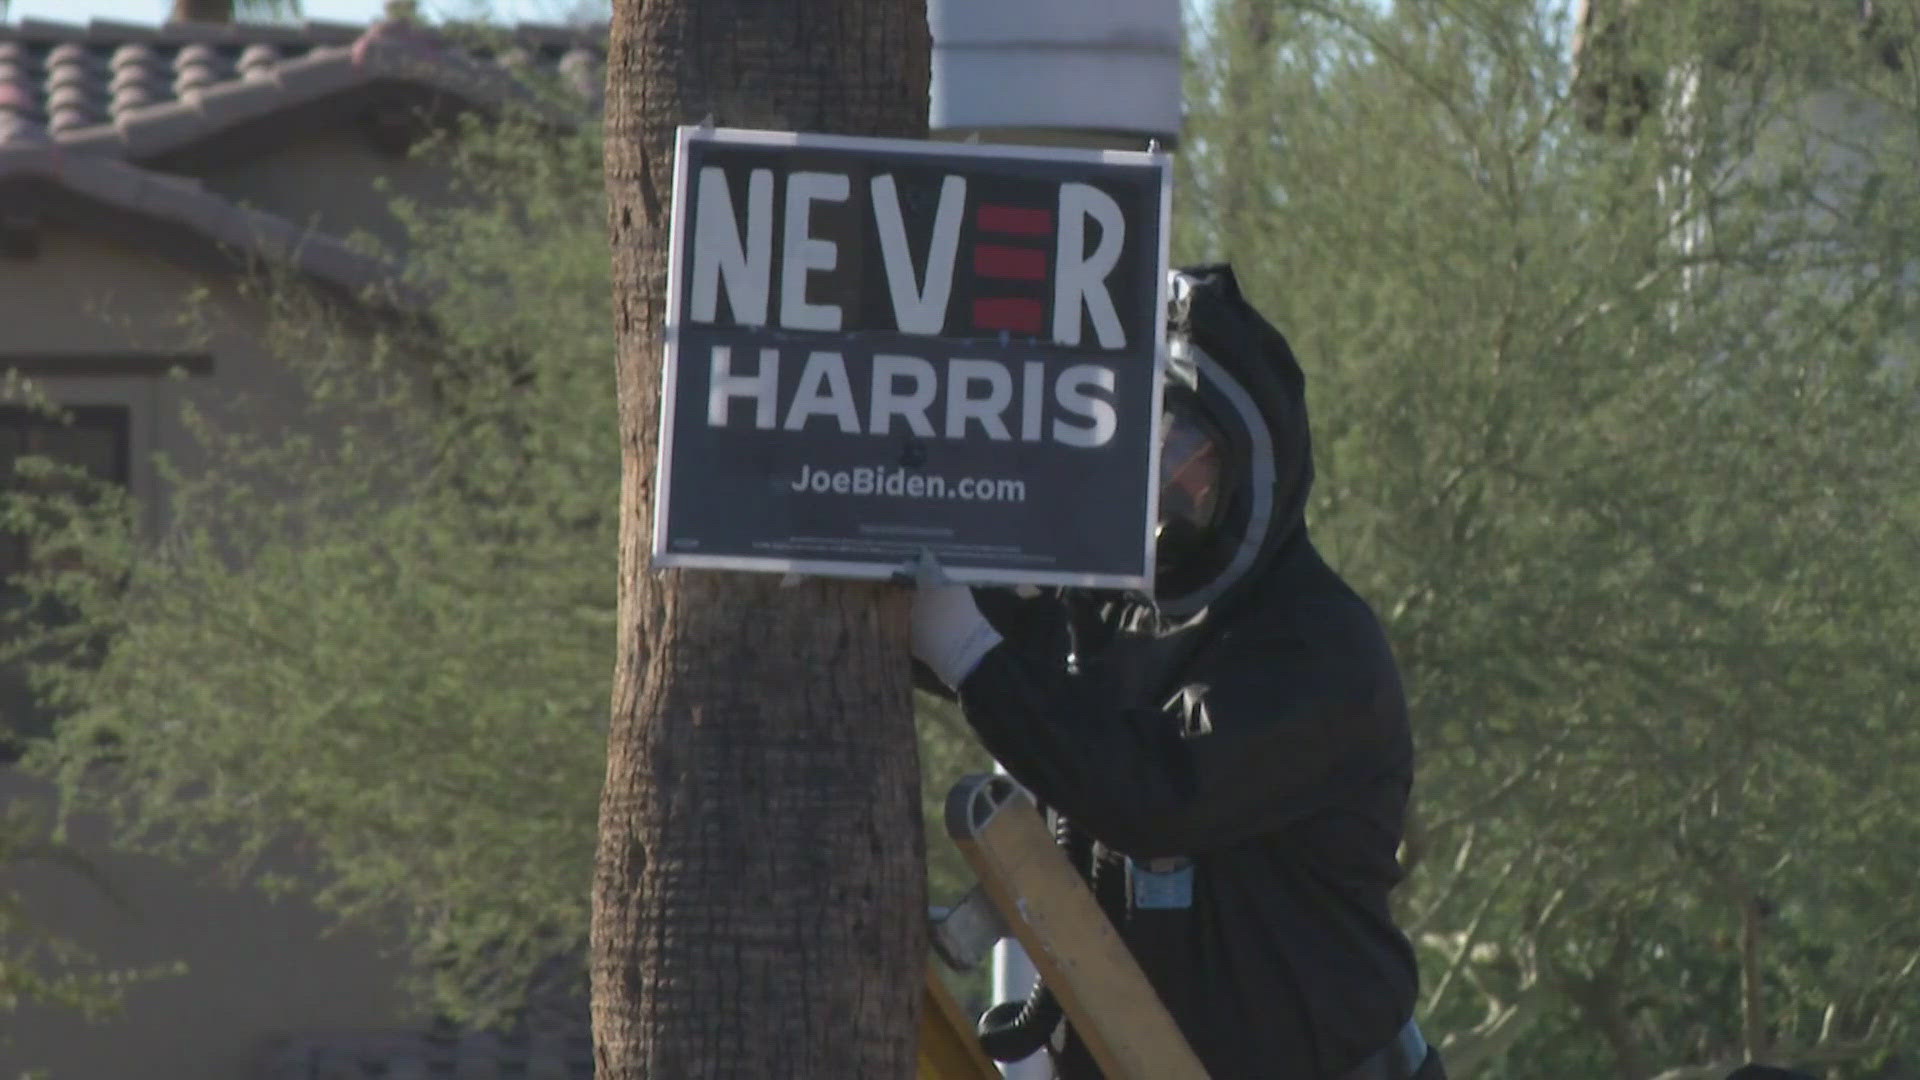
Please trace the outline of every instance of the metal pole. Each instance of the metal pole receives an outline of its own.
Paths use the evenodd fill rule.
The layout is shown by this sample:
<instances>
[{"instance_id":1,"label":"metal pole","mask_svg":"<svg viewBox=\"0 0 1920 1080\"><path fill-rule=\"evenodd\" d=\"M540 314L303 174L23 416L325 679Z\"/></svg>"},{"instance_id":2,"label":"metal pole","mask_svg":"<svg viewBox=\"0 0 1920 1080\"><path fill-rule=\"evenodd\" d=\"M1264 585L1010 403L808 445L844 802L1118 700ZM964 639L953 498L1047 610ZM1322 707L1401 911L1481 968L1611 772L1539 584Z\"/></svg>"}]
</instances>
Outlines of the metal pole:
<instances>
[{"instance_id":1,"label":"metal pole","mask_svg":"<svg viewBox=\"0 0 1920 1080\"><path fill-rule=\"evenodd\" d=\"M992 962L992 1001L1023 1000L1031 991L1037 979L1036 969L1020 943L1009 935L995 946ZM1006 1080L1053 1080L1050 1057L1044 1049L1021 1061L1000 1065L1001 1071ZM995 774L1007 775L1003 766L995 762Z\"/></svg>"},{"instance_id":2,"label":"metal pole","mask_svg":"<svg viewBox=\"0 0 1920 1080\"><path fill-rule=\"evenodd\" d=\"M993 955L993 1001L1023 1000L1030 992L1036 980L1036 971L1024 948L1012 938L1005 938L996 946ZM1019 1062L1001 1064L1001 1071L1006 1080L1052 1080L1053 1074L1049 1054L1044 1049Z\"/></svg>"}]
</instances>

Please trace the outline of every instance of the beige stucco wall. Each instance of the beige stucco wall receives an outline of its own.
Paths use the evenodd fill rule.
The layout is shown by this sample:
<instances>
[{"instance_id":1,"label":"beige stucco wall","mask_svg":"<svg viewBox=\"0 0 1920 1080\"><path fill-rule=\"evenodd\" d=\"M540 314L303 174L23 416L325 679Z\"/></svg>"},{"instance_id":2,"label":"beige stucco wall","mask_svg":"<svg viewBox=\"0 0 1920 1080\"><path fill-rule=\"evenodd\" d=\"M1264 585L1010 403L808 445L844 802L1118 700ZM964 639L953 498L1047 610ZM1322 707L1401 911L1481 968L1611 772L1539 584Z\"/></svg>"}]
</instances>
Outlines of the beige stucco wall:
<instances>
[{"instance_id":1,"label":"beige stucco wall","mask_svg":"<svg viewBox=\"0 0 1920 1080\"><path fill-rule=\"evenodd\" d=\"M200 178L207 188L240 203L274 212L303 227L316 227L335 236L348 237L363 230L395 248L404 240L400 223L390 209L395 197L433 201L447 198L449 171L418 155L392 155L375 150L362 135L344 121L335 125L304 130L299 141L207 170Z\"/></svg>"},{"instance_id":2,"label":"beige stucco wall","mask_svg":"<svg viewBox=\"0 0 1920 1080\"><path fill-rule=\"evenodd\" d=\"M328 936L326 920L304 901L271 901L256 889L220 884L210 865L186 866L110 851L102 822L83 819L73 834L82 851L132 904L120 911L86 881L47 867L6 867L5 887L22 889L35 916L119 967L185 961L189 974L132 989L124 1017L91 1026L71 1015L35 1010L0 1018L0 1076L11 1078L28 1065L51 1067L57 1080L245 1080L251 1055L273 1034L306 1030L404 1026L410 1021L399 985L403 969L386 944L361 931ZM201 351L212 356L212 373L183 380L152 377L55 377L35 380L62 404L119 404L130 408L134 490L156 535L165 527L165 492L150 458L162 450L194 463L179 413L186 402L269 430L297 418L298 383L259 343L265 322L225 274L196 275L140 255L137 248L86 233L44 235L39 256L27 261L0 261L0 368L11 362L147 352ZM48 790L0 764L0 806L20 797L45 803ZM296 853L282 852L277 865L296 874L304 867ZM236 391L257 395L241 414L230 409ZM206 302L196 307L188 297L196 287L206 287ZM192 310L208 316L203 324L183 318Z\"/></svg>"},{"instance_id":3,"label":"beige stucco wall","mask_svg":"<svg viewBox=\"0 0 1920 1080\"><path fill-rule=\"evenodd\" d=\"M63 357L82 364L97 356L200 354L212 358L211 373L180 378L158 375L121 377L36 375L31 381L54 400L66 405L121 405L130 409L133 486L153 535L160 535L167 521L167 494L152 459L160 452L188 470L198 464L197 445L181 422L184 405L268 433L295 423L301 414L299 381L263 344L268 324L255 302L243 296L233 275L219 272L196 274L86 233L52 232L43 237L38 257L22 262L0 262L0 369L23 362L47 363Z\"/></svg>"},{"instance_id":4,"label":"beige stucco wall","mask_svg":"<svg viewBox=\"0 0 1920 1080\"><path fill-rule=\"evenodd\" d=\"M395 943L362 930L333 929L327 917L299 898L274 899L255 887L224 882L213 864L181 865L164 859L114 851L101 820L76 821L69 840L126 904L118 905L95 884L58 867L31 864L7 868L7 885L22 892L28 915L88 948L109 968L141 969L184 961L186 972L132 985L120 1015L94 1024L61 1009L29 1008L0 1020L0 1076L11 1078L27 1068L49 1068L55 1080L251 1080L263 1046L275 1035L304 1031L395 1028L417 1023L399 986ZM53 795L45 785L0 766L0 804L22 799L50 808ZM298 874L305 865L297 853L287 849L269 860L267 868Z\"/></svg>"}]
</instances>

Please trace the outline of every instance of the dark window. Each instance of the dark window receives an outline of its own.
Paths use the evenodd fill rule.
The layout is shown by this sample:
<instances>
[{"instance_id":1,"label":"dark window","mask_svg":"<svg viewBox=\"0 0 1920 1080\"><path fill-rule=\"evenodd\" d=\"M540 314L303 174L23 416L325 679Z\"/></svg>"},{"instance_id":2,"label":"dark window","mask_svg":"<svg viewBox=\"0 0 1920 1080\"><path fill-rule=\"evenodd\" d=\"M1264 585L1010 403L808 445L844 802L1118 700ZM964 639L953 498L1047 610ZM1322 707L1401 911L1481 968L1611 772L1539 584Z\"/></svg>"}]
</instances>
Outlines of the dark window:
<instances>
[{"instance_id":1,"label":"dark window","mask_svg":"<svg viewBox=\"0 0 1920 1080\"><path fill-rule=\"evenodd\" d=\"M57 416L18 406L0 406L0 490L14 491L55 481L30 480L17 474L16 462L25 457L42 457L83 470L91 477L124 486L130 481L130 413L125 406L68 406ZM54 719L35 698L24 662L0 663L0 763L18 759L20 737L47 734ZM0 606L11 612L23 611L31 601L11 579L33 566L34 554L28 538L0 530ZM61 618L56 612L43 610L33 613L33 619Z\"/></svg>"},{"instance_id":2,"label":"dark window","mask_svg":"<svg viewBox=\"0 0 1920 1080\"><path fill-rule=\"evenodd\" d=\"M28 457L43 457L85 470L92 477L125 486L130 481L129 409L119 406L84 406L64 408L65 419L17 406L0 407L0 488L13 491L30 482L16 473L16 461ZM27 539L16 535L0 536L0 579L10 579L31 565Z\"/></svg>"}]
</instances>

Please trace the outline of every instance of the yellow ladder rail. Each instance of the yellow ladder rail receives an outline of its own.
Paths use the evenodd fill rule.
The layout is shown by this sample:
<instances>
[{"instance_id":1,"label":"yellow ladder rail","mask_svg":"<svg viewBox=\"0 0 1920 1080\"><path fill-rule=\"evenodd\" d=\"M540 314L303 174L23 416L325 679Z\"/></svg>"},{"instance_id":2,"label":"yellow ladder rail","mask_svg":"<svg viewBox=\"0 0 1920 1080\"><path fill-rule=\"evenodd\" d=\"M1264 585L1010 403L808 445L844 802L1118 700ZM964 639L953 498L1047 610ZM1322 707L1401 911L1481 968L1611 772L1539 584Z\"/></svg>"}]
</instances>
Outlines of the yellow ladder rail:
<instances>
[{"instance_id":1,"label":"yellow ladder rail","mask_svg":"<svg viewBox=\"0 0 1920 1080\"><path fill-rule=\"evenodd\" d=\"M979 1045L974 1028L942 980L936 967L930 963L926 975L916 1080L1000 1080L1001 1074Z\"/></svg>"},{"instance_id":2,"label":"yellow ladder rail","mask_svg":"<svg viewBox=\"0 0 1920 1080\"><path fill-rule=\"evenodd\" d=\"M981 887L1011 934L1020 942L1108 1080L1207 1080L1207 1074L1110 921L1057 845L1029 795L1005 776L983 774L964 778L949 794L946 811L948 832L977 875ZM958 1028L972 1052L980 1052L971 1027L961 1018ZM921 1080L947 1080L948 1073L927 1073L923 1055ZM938 991L948 1007L953 1004L942 985ZM961 1072L953 1076L998 1075Z\"/></svg>"}]
</instances>

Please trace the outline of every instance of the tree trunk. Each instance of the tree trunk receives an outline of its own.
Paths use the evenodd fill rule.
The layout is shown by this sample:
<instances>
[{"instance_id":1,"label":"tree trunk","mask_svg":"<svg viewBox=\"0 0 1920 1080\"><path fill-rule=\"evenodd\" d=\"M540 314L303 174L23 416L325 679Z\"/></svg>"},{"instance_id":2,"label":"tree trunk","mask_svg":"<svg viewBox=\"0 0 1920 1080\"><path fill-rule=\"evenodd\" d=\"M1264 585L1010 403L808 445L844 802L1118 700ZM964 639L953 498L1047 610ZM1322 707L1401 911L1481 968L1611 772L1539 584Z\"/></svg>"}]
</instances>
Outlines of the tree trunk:
<instances>
[{"instance_id":1,"label":"tree trunk","mask_svg":"<svg viewBox=\"0 0 1920 1080\"><path fill-rule=\"evenodd\" d=\"M655 463L674 126L684 123L910 137L925 135L930 45L923 0L615 0L609 52L606 149L623 464L618 653L593 895L592 1006L598 1080L904 1079L913 1075L919 988L926 962L924 861L906 638L908 595L897 587L818 580L783 588L773 576L649 570L647 554Z\"/></svg>"},{"instance_id":2,"label":"tree trunk","mask_svg":"<svg viewBox=\"0 0 1920 1080\"><path fill-rule=\"evenodd\" d=\"M1762 900L1744 891L1741 896L1740 964L1742 1043L1747 1062L1764 1062L1770 1049L1765 1019L1764 976L1761 964L1761 944L1763 915Z\"/></svg>"},{"instance_id":3,"label":"tree trunk","mask_svg":"<svg viewBox=\"0 0 1920 1080\"><path fill-rule=\"evenodd\" d=\"M235 0L174 0L170 14L171 21L181 21L223 23L233 22L235 14Z\"/></svg>"},{"instance_id":4,"label":"tree trunk","mask_svg":"<svg viewBox=\"0 0 1920 1080\"><path fill-rule=\"evenodd\" d=\"M1264 186L1271 182L1264 147L1272 135L1273 117L1259 109L1260 89L1268 85L1273 77L1273 43L1275 14L1271 0L1232 0L1220 10L1220 19L1226 27L1224 93L1229 104L1230 128L1223 149L1221 208L1220 256L1230 262L1249 263L1243 256L1246 237L1263 234Z\"/></svg>"}]
</instances>

